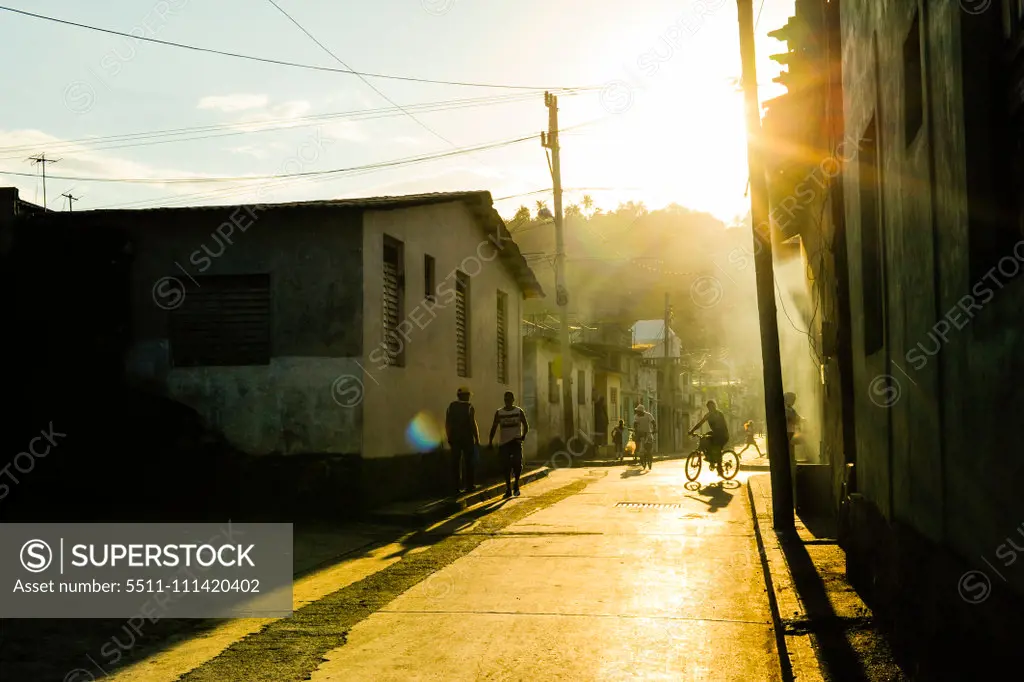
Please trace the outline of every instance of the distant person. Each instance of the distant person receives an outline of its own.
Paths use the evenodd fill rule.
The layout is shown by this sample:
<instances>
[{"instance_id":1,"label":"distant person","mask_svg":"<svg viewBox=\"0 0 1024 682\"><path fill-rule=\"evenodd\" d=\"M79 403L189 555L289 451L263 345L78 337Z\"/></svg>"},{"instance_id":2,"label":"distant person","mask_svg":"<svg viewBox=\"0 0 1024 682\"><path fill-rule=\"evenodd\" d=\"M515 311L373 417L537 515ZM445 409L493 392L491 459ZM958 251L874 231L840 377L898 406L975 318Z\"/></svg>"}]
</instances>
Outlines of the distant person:
<instances>
[{"instance_id":1,"label":"distant person","mask_svg":"<svg viewBox=\"0 0 1024 682\"><path fill-rule=\"evenodd\" d=\"M623 460L625 427L624 420L620 419L617 426L612 430L612 439L616 454L616 459L620 461Z\"/></svg>"},{"instance_id":2,"label":"distant person","mask_svg":"<svg viewBox=\"0 0 1024 682\"><path fill-rule=\"evenodd\" d=\"M710 467L717 470L721 476L721 457L722 449L729 443L729 433L725 415L717 407L717 403L713 400L709 400L706 404L708 412L688 433L692 436L706 421L710 429L710 434L702 440L702 445L706 448L705 453Z\"/></svg>"},{"instance_id":3,"label":"distant person","mask_svg":"<svg viewBox=\"0 0 1024 682\"><path fill-rule=\"evenodd\" d=\"M465 491L470 492L476 489L475 478L476 452L479 446L479 433L474 406L470 403L471 391L466 387L460 387L457 392L457 400L452 402L447 409L445 426L447 439L452 451L453 464L454 495L462 492L462 473L465 466Z\"/></svg>"},{"instance_id":4,"label":"distant person","mask_svg":"<svg viewBox=\"0 0 1024 682\"><path fill-rule=\"evenodd\" d=\"M794 407L797 397L795 393L788 392L784 394L785 409L787 428L787 433L791 457L795 457L795 447L800 441L800 427L802 419Z\"/></svg>"},{"instance_id":5,"label":"distant person","mask_svg":"<svg viewBox=\"0 0 1024 682\"><path fill-rule=\"evenodd\" d=\"M493 448L494 435L500 428L499 441L499 458L505 470L506 488L505 499L520 495L519 484L523 466L523 442L530 429L525 413L521 408L515 405L515 397L513 392L509 391L504 394L504 407L495 412L489 438L489 447ZM514 488L511 480L514 473Z\"/></svg>"},{"instance_id":6,"label":"distant person","mask_svg":"<svg viewBox=\"0 0 1024 682\"><path fill-rule=\"evenodd\" d=\"M640 458L641 467L650 470L653 462L653 434L656 426L653 415L647 412L641 403L635 407L634 424L634 440L636 444L636 453Z\"/></svg>"},{"instance_id":7,"label":"distant person","mask_svg":"<svg viewBox=\"0 0 1024 682\"><path fill-rule=\"evenodd\" d=\"M737 453L738 456L747 450L750 446L754 446L757 452L759 457L764 457L763 456L755 439L755 425L751 419L744 423L745 440L745 444L742 450Z\"/></svg>"}]
</instances>

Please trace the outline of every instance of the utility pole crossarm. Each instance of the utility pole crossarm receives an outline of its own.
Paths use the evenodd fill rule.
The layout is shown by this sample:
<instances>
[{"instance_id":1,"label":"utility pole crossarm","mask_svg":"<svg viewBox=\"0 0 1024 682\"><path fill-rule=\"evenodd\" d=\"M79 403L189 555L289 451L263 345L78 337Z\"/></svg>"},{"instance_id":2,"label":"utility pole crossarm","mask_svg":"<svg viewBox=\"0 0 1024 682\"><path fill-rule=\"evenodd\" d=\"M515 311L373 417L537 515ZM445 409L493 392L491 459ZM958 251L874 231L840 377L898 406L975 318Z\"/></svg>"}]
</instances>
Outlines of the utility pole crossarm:
<instances>
[{"instance_id":1,"label":"utility pole crossarm","mask_svg":"<svg viewBox=\"0 0 1024 682\"><path fill-rule=\"evenodd\" d=\"M56 163L60 161L60 159L55 160L51 159L47 159L45 153L37 156L31 157L28 160L35 164L41 165L43 190L43 209L48 211L46 195L46 178L45 171L47 163Z\"/></svg>"}]
</instances>

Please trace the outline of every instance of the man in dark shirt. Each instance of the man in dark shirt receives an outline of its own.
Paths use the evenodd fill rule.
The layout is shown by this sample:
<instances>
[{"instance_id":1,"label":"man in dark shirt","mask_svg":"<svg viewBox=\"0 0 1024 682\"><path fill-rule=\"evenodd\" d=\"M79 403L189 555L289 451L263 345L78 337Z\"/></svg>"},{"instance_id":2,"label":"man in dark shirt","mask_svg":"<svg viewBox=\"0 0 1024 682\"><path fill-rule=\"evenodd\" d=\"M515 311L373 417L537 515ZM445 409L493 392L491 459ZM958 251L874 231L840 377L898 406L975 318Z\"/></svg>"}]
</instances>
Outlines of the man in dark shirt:
<instances>
[{"instance_id":1,"label":"man in dark shirt","mask_svg":"<svg viewBox=\"0 0 1024 682\"><path fill-rule=\"evenodd\" d=\"M711 431L710 436L707 440L707 449L706 453L709 465L714 469L719 469L720 475L721 455L722 449L726 446L729 440L729 432L724 414L718 410L716 401L709 400L706 405L709 412L688 432L692 436L706 421Z\"/></svg>"},{"instance_id":2,"label":"man in dark shirt","mask_svg":"<svg viewBox=\"0 0 1024 682\"><path fill-rule=\"evenodd\" d=\"M456 494L462 492L461 484L463 463L465 464L465 490L468 492L476 489L475 482L475 451L479 444L479 431L475 416L475 409L470 402L471 392L467 387L460 387L457 392L457 400L450 403L446 413L446 436L452 452L454 488Z\"/></svg>"}]
</instances>

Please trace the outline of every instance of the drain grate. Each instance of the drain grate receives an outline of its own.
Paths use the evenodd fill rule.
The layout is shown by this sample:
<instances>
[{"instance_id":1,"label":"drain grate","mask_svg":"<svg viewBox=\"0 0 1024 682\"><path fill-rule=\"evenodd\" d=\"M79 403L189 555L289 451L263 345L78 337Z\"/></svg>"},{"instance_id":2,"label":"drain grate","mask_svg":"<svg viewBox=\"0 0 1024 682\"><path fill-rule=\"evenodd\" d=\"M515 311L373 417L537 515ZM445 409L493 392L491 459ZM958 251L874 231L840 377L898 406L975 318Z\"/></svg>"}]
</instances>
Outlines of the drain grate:
<instances>
[{"instance_id":1,"label":"drain grate","mask_svg":"<svg viewBox=\"0 0 1024 682\"><path fill-rule=\"evenodd\" d=\"M615 507L620 508L645 509L679 509L683 505L672 503L647 503L625 502L620 502L615 505Z\"/></svg>"}]
</instances>

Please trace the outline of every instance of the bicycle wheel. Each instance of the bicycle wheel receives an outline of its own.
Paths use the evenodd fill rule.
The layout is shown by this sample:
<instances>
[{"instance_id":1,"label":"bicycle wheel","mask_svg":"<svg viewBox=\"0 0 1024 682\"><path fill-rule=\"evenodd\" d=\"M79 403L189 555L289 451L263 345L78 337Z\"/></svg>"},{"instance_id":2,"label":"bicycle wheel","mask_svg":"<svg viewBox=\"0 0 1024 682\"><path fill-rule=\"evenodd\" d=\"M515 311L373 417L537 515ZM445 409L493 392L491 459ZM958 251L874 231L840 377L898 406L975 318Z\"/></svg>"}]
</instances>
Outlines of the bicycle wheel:
<instances>
[{"instance_id":1,"label":"bicycle wheel","mask_svg":"<svg viewBox=\"0 0 1024 682\"><path fill-rule=\"evenodd\" d=\"M689 455L686 461L685 474L688 481L695 481L700 475L702 464L702 457L700 451L695 451Z\"/></svg>"},{"instance_id":2,"label":"bicycle wheel","mask_svg":"<svg viewBox=\"0 0 1024 682\"><path fill-rule=\"evenodd\" d=\"M738 455L732 450L723 450L721 460L719 472L722 478L726 480L731 480L736 476L740 468L740 461Z\"/></svg>"}]
</instances>

